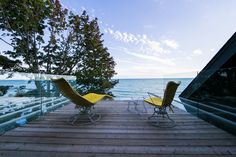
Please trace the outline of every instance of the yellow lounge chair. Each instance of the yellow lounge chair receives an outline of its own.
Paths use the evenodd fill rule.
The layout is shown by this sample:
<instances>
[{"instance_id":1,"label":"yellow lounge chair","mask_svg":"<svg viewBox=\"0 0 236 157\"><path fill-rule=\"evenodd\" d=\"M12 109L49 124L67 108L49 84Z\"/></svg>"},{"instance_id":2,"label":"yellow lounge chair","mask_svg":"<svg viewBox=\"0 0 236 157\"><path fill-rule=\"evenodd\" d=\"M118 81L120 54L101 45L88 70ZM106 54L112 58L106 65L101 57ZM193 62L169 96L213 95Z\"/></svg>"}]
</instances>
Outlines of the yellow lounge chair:
<instances>
[{"instance_id":1,"label":"yellow lounge chair","mask_svg":"<svg viewBox=\"0 0 236 157\"><path fill-rule=\"evenodd\" d=\"M169 81L166 86L166 87L163 98L160 97L152 93L149 93L148 91L149 98L145 99L144 101L149 104L154 106L154 113L147 119L151 120L156 118L156 120L153 124L156 126L165 127L170 127L175 126L175 122L170 118L166 110L167 106L173 113L172 105L173 104L171 104L173 100L177 89L181 82L180 81L176 82L172 81ZM158 121L158 117L161 116L163 117L161 118L166 118L171 121L166 123L165 121L165 125L161 125L160 118Z\"/></svg>"},{"instance_id":2,"label":"yellow lounge chair","mask_svg":"<svg viewBox=\"0 0 236 157\"><path fill-rule=\"evenodd\" d=\"M112 99L112 97L108 95L102 94L90 93L83 96L82 96L70 86L70 85L64 78L60 78L58 79L52 79L52 80L56 86L60 91L63 95L69 99L76 105L75 108L79 109L79 114L77 114L71 117L70 120L71 124L73 124L74 125L80 118L83 119L80 123L89 123L91 122L94 123L99 120L101 116L93 112L94 106L96 103L106 98ZM87 117L89 121L89 122L86 122L84 118L85 117Z\"/></svg>"}]
</instances>

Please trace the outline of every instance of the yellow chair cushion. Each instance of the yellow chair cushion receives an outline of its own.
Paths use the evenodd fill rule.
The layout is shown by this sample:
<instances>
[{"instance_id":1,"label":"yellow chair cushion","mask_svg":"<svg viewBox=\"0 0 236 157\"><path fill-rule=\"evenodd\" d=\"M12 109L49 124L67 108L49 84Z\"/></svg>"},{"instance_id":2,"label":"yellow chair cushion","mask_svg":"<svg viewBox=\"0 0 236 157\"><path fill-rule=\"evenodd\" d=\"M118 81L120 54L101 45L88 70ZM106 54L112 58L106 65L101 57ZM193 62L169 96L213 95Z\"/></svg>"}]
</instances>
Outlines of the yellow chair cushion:
<instances>
[{"instance_id":1,"label":"yellow chair cushion","mask_svg":"<svg viewBox=\"0 0 236 157\"><path fill-rule=\"evenodd\" d=\"M156 97L150 97L152 98L148 98L144 100L146 102L154 106L160 106L158 107L162 106L162 101L164 101L160 98Z\"/></svg>"},{"instance_id":2,"label":"yellow chair cushion","mask_svg":"<svg viewBox=\"0 0 236 157\"><path fill-rule=\"evenodd\" d=\"M88 93L90 94L87 94L83 96L82 97L94 104L106 97L107 98L113 98L111 96L104 94Z\"/></svg>"}]
</instances>

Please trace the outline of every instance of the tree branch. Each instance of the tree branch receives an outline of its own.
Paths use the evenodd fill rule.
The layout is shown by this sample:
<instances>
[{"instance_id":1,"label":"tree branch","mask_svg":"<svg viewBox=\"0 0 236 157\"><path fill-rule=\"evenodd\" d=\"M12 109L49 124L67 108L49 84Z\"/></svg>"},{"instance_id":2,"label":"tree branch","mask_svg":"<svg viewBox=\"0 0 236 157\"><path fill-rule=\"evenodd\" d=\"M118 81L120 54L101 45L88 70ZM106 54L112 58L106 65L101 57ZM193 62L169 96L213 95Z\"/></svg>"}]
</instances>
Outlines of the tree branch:
<instances>
[{"instance_id":1,"label":"tree branch","mask_svg":"<svg viewBox=\"0 0 236 157\"><path fill-rule=\"evenodd\" d=\"M16 48L14 46L2 38L0 36L0 40L1 40L5 43L9 45L14 48Z\"/></svg>"}]
</instances>

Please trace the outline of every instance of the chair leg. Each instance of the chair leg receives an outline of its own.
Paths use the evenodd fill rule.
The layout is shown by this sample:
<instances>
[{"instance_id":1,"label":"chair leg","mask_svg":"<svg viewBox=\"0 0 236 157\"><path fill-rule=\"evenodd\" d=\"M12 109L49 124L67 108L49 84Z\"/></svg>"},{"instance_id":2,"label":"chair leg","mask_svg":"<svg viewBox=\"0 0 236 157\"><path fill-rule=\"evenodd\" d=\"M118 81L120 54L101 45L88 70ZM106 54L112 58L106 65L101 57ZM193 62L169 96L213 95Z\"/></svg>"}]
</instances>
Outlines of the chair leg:
<instances>
[{"instance_id":1,"label":"chair leg","mask_svg":"<svg viewBox=\"0 0 236 157\"><path fill-rule=\"evenodd\" d=\"M92 123L95 123L101 119L101 115L94 112L94 107L89 111L88 116L88 117Z\"/></svg>"},{"instance_id":2,"label":"chair leg","mask_svg":"<svg viewBox=\"0 0 236 157\"><path fill-rule=\"evenodd\" d=\"M161 108L155 107L154 109L154 113L150 116L148 118L149 121L151 122L151 124L155 126L168 128L176 126L175 125L175 121L169 117L168 112L167 114L166 108ZM168 121L165 120L167 119ZM152 121L149 120L154 120ZM161 118L158 118L159 117Z\"/></svg>"},{"instance_id":3,"label":"chair leg","mask_svg":"<svg viewBox=\"0 0 236 157\"><path fill-rule=\"evenodd\" d=\"M139 100L131 99L133 100L129 100L128 103L127 111L130 112L136 113L140 116L143 116L140 114L144 113L147 113L147 109L146 109L144 101L142 101L138 99ZM133 110L129 109L131 108L131 105L135 106L133 107L134 109ZM142 102L142 106L141 104Z\"/></svg>"},{"instance_id":4,"label":"chair leg","mask_svg":"<svg viewBox=\"0 0 236 157\"><path fill-rule=\"evenodd\" d=\"M154 110L154 111L152 115L147 118L150 119L157 117L157 119L160 113L159 108L155 107Z\"/></svg>"},{"instance_id":5,"label":"chair leg","mask_svg":"<svg viewBox=\"0 0 236 157\"><path fill-rule=\"evenodd\" d=\"M74 115L70 117L69 122L72 125L80 125L91 124L91 123L93 124L100 120L101 119L101 115L94 112L94 107L80 107L78 108L79 112L79 113Z\"/></svg>"}]
</instances>

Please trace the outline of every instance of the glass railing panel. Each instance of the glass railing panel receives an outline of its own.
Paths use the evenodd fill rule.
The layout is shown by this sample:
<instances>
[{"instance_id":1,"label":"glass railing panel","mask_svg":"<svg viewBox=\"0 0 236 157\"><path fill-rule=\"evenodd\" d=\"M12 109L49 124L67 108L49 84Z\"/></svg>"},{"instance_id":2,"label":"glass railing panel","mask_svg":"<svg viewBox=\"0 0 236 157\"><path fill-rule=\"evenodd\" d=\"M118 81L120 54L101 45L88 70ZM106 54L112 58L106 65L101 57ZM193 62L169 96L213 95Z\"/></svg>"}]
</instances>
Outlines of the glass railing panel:
<instances>
[{"instance_id":1,"label":"glass railing panel","mask_svg":"<svg viewBox=\"0 0 236 157\"><path fill-rule=\"evenodd\" d=\"M68 104L69 100L62 95L53 82L52 79L63 78L66 80L73 86L76 84L75 78L74 76L60 75L55 75L41 74L40 85L41 83L41 94L42 102L41 109L42 113L44 113L52 111L66 104Z\"/></svg>"},{"instance_id":2,"label":"glass railing panel","mask_svg":"<svg viewBox=\"0 0 236 157\"><path fill-rule=\"evenodd\" d=\"M7 72L1 72L0 79L0 131L3 132L12 128L26 124L29 121L45 113L50 111L69 103L68 99L64 98L60 93L52 82L50 78L57 78L62 77L71 82L75 82L75 77L71 76L52 75L40 74L27 73Z\"/></svg>"},{"instance_id":3,"label":"glass railing panel","mask_svg":"<svg viewBox=\"0 0 236 157\"><path fill-rule=\"evenodd\" d=\"M40 108L41 104L40 91L39 91L34 83L31 78L40 78L39 74L37 75L22 73L5 72L1 75L0 86L0 125L1 131L7 130L15 127L15 126L24 124L27 122L26 115L36 115L34 116L40 115ZM28 117L31 118L31 116Z\"/></svg>"}]
</instances>

